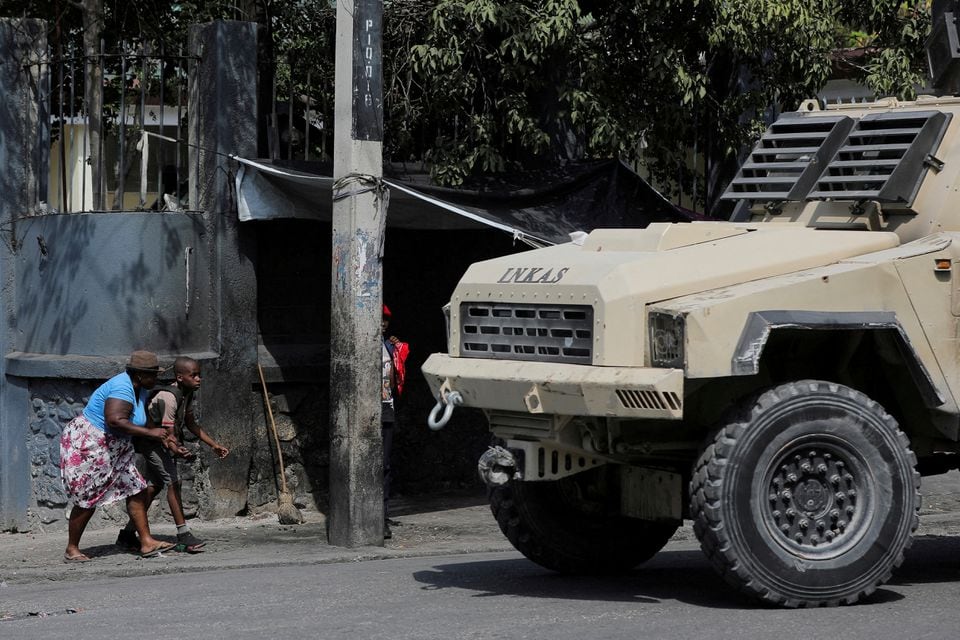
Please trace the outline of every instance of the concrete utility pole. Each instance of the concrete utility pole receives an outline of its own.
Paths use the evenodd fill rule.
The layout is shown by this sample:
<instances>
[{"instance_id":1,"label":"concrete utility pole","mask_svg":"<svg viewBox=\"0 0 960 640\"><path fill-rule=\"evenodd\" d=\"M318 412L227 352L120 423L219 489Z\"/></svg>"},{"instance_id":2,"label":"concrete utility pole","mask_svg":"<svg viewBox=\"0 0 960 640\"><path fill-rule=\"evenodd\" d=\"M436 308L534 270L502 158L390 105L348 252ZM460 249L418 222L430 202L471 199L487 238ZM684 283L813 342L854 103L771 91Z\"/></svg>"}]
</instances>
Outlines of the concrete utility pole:
<instances>
[{"instance_id":1,"label":"concrete utility pole","mask_svg":"<svg viewBox=\"0 0 960 640\"><path fill-rule=\"evenodd\" d=\"M335 72L334 183L333 194L331 324L331 409L329 542L337 546L383 545L382 441L380 416L381 358L382 259L386 208L386 191L382 185L382 73L381 58L382 0L338 0L337 9L336 67Z\"/></svg>"}]
</instances>

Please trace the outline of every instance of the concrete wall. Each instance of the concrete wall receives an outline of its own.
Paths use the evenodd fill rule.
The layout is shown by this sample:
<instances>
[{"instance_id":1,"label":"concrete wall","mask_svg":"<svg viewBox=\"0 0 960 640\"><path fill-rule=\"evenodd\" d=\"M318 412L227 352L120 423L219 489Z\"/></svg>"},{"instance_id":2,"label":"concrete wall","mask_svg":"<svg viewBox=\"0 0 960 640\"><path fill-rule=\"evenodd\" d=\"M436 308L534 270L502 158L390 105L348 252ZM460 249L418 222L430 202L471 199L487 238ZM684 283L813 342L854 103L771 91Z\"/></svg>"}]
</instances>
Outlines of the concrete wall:
<instances>
[{"instance_id":1,"label":"concrete wall","mask_svg":"<svg viewBox=\"0 0 960 640\"><path fill-rule=\"evenodd\" d=\"M59 474L59 438L64 426L80 411L99 382L121 371L131 351L140 347L155 350L168 365L176 354L191 353L206 363L212 359L208 344L209 304L196 276L208 274L202 218L196 215L153 213L98 213L36 216L19 222L17 248L10 259L15 275L11 296L16 313L11 320L11 350L4 359L6 375L3 394L17 388L19 401L8 405L8 420L0 429L8 434L24 430L20 440L12 445L29 463L28 472L22 472L19 494L27 503L17 516L17 529L65 525L66 497ZM125 517L122 502L99 511L97 521L121 522Z\"/></svg>"},{"instance_id":2,"label":"concrete wall","mask_svg":"<svg viewBox=\"0 0 960 640\"><path fill-rule=\"evenodd\" d=\"M19 243L19 219L34 214L46 189L44 174L38 168L45 165L45 154L49 148L49 124L39 107L46 85L45 69L36 63L46 54L46 24L41 21L2 19L0 23L0 135L0 244L0 355L9 353L15 340L16 305L14 299L15 251ZM9 376L5 362L0 359L0 530L21 528L26 525L26 513L30 497L29 459L26 452L27 428L25 418L28 399L26 382Z\"/></svg>"},{"instance_id":3,"label":"concrete wall","mask_svg":"<svg viewBox=\"0 0 960 640\"><path fill-rule=\"evenodd\" d=\"M13 322L14 340L8 373L29 377L92 378L115 374L132 350L143 347L164 354L211 352L208 329L211 313L206 292L209 262L202 216L179 213L93 213L40 216L21 221L17 231L21 245L13 260L16 273L14 303L18 312Z\"/></svg>"},{"instance_id":4,"label":"concrete wall","mask_svg":"<svg viewBox=\"0 0 960 640\"><path fill-rule=\"evenodd\" d=\"M252 158L257 152L257 24L244 22L219 21L190 28L189 53L199 59L191 68L189 121L190 139L190 205L204 211L211 276L206 290L214 320L208 334L218 358L204 368L205 426L216 438L232 444L230 456L209 469L210 492L200 509L205 517L229 516L247 508L247 480L254 449L252 391L256 382L257 348L255 252L254 229L239 227L233 188L237 169L229 154Z\"/></svg>"},{"instance_id":5,"label":"concrete wall","mask_svg":"<svg viewBox=\"0 0 960 640\"><path fill-rule=\"evenodd\" d=\"M141 212L52 215L43 205L50 144L44 66L29 64L47 53L43 22L0 20L0 161L5 169L0 172L0 369L0 530L20 530L57 521L64 496L58 488L58 433L101 381L121 370L131 350L142 348L156 351L167 364L178 354L192 354L203 363L205 382L201 400L205 428L233 450L229 459L207 468L204 455L194 469L199 490L190 494L202 516L232 515L247 508L247 489L254 443L254 382L256 374L256 282L253 269L252 230L239 229L232 197L233 171L228 154L256 155L256 24L221 21L193 29L190 52L198 58L193 67L190 116L192 206L203 214ZM109 520L123 505L98 510Z\"/></svg>"}]
</instances>

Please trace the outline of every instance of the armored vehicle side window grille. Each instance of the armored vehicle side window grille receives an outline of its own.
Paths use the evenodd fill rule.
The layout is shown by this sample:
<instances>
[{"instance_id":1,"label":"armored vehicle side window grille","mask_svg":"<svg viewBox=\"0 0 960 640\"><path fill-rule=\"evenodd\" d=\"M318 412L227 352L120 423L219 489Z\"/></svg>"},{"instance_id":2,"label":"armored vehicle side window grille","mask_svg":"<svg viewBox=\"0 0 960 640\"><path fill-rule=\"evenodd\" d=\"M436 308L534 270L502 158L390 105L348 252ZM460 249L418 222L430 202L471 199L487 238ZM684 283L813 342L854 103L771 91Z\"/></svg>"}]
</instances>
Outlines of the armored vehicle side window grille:
<instances>
[{"instance_id":1,"label":"armored vehicle side window grille","mask_svg":"<svg viewBox=\"0 0 960 640\"><path fill-rule=\"evenodd\" d=\"M826 164L833 156L854 125L854 120L846 116L820 117L801 117L791 114L780 119L767 130L723 195L722 199L761 201L779 201L803 199L810 190Z\"/></svg>"},{"instance_id":2,"label":"armored vehicle side window grille","mask_svg":"<svg viewBox=\"0 0 960 640\"><path fill-rule=\"evenodd\" d=\"M912 205L927 167L928 157L935 152L944 134L949 118L947 114L937 111L909 112L871 114L861 118L826 167L809 197L811 199L854 200L874 200L886 203Z\"/></svg>"},{"instance_id":3,"label":"armored vehicle side window grille","mask_svg":"<svg viewBox=\"0 0 960 640\"><path fill-rule=\"evenodd\" d=\"M470 302L461 304L460 313L461 336L460 349L461 356L466 357L587 364L592 364L593 326L593 308L588 305L564 305Z\"/></svg>"}]
</instances>

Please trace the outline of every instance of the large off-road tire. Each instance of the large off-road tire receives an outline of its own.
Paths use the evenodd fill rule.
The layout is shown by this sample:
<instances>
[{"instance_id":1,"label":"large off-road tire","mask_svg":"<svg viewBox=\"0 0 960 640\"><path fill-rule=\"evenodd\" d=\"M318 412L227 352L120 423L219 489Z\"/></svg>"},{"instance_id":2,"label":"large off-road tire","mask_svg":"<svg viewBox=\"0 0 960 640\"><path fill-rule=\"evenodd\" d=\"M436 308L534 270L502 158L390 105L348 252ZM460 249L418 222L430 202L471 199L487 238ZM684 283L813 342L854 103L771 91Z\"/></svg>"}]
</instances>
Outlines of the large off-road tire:
<instances>
[{"instance_id":1,"label":"large off-road tire","mask_svg":"<svg viewBox=\"0 0 960 640\"><path fill-rule=\"evenodd\" d=\"M548 569L569 574L607 574L624 572L649 559L666 544L680 523L658 523L605 514L596 502L583 496L583 478L569 477L557 481L531 482L511 481L504 485L491 488L488 493L491 509L502 531L515 548L532 561Z\"/></svg>"},{"instance_id":2,"label":"large off-road tire","mask_svg":"<svg viewBox=\"0 0 960 640\"><path fill-rule=\"evenodd\" d=\"M860 392L838 384L807 380L780 385L745 402L707 444L698 462L690 487L693 528L712 564L728 582L751 596L788 607L831 605L854 602L888 580L893 569L901 564L918 523L920 477L915 470L916 458L894 419L878 404Z\"/></svg>"}]
</instances>

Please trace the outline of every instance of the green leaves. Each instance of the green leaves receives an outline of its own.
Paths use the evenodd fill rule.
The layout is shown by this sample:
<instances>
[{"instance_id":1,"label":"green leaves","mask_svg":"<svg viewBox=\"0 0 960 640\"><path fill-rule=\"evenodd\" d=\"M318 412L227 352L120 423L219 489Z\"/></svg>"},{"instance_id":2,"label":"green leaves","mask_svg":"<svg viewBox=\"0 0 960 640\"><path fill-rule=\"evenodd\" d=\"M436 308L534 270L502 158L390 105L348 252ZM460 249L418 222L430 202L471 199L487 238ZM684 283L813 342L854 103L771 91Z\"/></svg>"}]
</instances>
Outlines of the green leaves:
<instances>
[{"instance_id":1,"label":"green leaves","mask_svg":"<svg viewBox=\"0 0 960 640\"><path fill-rule=\"evenodd\" d=\"M791 108L815 94L829 78L840 76L861 82L878 94L912 98L925 76L924 40L929 30L929 0L632 0L613 2L586 0L385 0L383 21L384 151L391 160L426 160L439 184L459 184L476 172L503 171L615 155L643 167L666 191L693 192L695 175L729 160L759 135L771 110ZM279 97L309 95L322 122L333 122L335 11L326 0L261 0L240 4L260 10L259 19L270 26ZM222 17L241 18L234 0L182 0L167 2L132 0L124 5L109 3L109 30L165 40L168 52L175 51L189 24ZM11 0L15 5L51 11L41 0Z\"/></svg>"},{"instance_id":2,"label":"green leaves","mask_svg":"<svg viewBox=\"0 0 960 640\"><path fill-rule=\"evenodd\" d=\"M692 191L693 175L736 155L759 134L772 110L792 108L819 90L830 77L845 77L862 83L877 94L911 99L926 77L924 43L930 28L930 0L530 0L385 0L383 5L384 149L390 160L427 160L438 183L457 185L473 173L615 155L644 167L666 190ZM190 24L219 18L260 20L271 32L279 101L304 94L314 100L319 121L333 122L335 11L327 0L261 0L239 3L234 0L132 0L105 3L106 38L163 42L167 53L179 50ZM7 0L16 11L56 20L51 3L40 0ZM76 37L77 8L66 0L60 4L63 37Z\"/></svg>"},{"instance_id":3,"label":"green leaves","mask_svg":"<svg viewBox=\"0 0 960 640\"><path fill-rule=\"evenodd\" d=\"M440 0L430 14L429 28L422 41L411 46L412 67L423 93L419 98L433 116L431 124L439 130L428 155L434 179L443 184L459 184L472 171L503 171L515 166L519 158L550 154L550 134L545 120L554 117L553 108L567 113L566 107L557 103L556 94L567 82L570 55L578 49L577 28L580 19L579 4L573 0L552 0L503 3L490 0ZM554 105L546 112L541 108L544 99Z\"/></svg>"},{"instance_id":4,"label":"green leaves","mask_svg":"<svg viewBox=\"0 0 960 640\"><path fill-rule=\"evenodd\" d=\"M442 184L459 184L473 173L561 163L573 159L619 156L644 168L664 191L704 194L703 175L742 150L763 131L765 119L777 109L791 109L820 90L831 76L862 82L877 94L912 98L925 77L924 41L929 30L929 0L533 0L384 0L383 29L385 153L391 160L428 160L435 180ZM323 123L333 122L335 12L327 0L260 0L239 5L261 9L259 18L270 26L279 100L309 94ZM134 1L108 3L108 31L165 39L168 53L176 50L189 24L222 17L241 18L235 0ZM50 13L49 1L9 0L16 7ZM77 11L64 2L65 17L76 17Z\"/></svg>"},{"instance_id":5,"label":"green leaves","mask_svg":"<svg viewBox=\"0 0 960 640\"><path fill-rule=\"evenodd\" d=\"M439 132L430 156L435 180L460 180L469 172L489 167L555 163L571 158L617 155L642 165L665 187L690 192L703 175L703 153L716 162L739 152L761 133L768 109L793 109L837 74L855 77L880 94L891 93L910 98L922 76L929 0L649 0L609 3L584 0L524 0L506 3L487 0L437 0L423 41L412 48L413 65L424 91L423 98ZM856 61L848 65L845 50L858 46ZM438 163L455 162L456 172Z\"/></svg>"}]
</instances>

